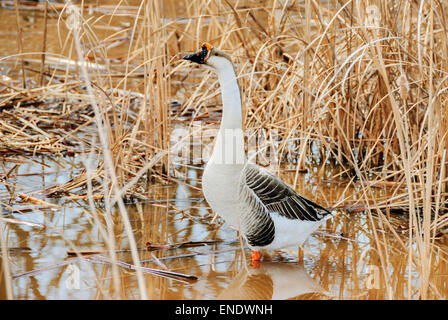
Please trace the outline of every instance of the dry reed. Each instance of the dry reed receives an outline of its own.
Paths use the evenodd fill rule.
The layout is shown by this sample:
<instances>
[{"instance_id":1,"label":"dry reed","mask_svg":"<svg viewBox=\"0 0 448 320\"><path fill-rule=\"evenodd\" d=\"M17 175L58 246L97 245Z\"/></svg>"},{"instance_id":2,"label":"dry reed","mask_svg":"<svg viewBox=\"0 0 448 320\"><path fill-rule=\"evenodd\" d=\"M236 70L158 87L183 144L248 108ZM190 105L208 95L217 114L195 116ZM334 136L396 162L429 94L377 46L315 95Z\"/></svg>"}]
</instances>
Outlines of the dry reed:
<instances>
[{"instance_id":1,"label":"dry reed","mask_svg":"<svg viewBox=\"0 0 448 320\"><path fill-rule=\"evenodd\" d=\"M407 297L411 297L412 270L418 271L420 298L438 297L432 276L435 266L435 237L448 226L446 206L447 90L448 72L447 3L435 0L418 2L373 0L366 2L353 0L313 1L218 1L173 1L142 1L132 8L120 3L114 7L80 5L82 20L78 35L70 25L70 16L65 8L54 4L35 8L59 14L62 54L43 52L40 70L21 47L18 58L25 57L33 71L48 83L25 90L13 84L1 83L5 88L0 94L0 109L6 120L1 122L2 157L42 152L83 153L87 148L100 154L97 168L48 191L54 195L66 194L79 196L91 200L101 198L111 206L119 204L125 222L126 215L120 199L126 195L146 199L148 188L142 182L158 177L168 179L176 174L169 158L170 132L176 123L192 127L194 120L205 119L205 129L217 126L213 116L219 115L220 100L217 82L211 74L200 75L178 59L183 53L196 50L204 40L230 53L235 59L243 95L245 128L275 130L279 133L281 162L296 164L293 185L299 188L298 172L306 169L308 163L317 162L323 167L337 165L340 169L339 182L358 188L361 201L371 224L384 279L388 289L384 297L395 298L388 269L392 258L384 233L392 234L408 257L408 276ZM408 216L407 238L398 234L390 216L391 209ZM95 122L101 141L95 141L88 130ZM119 15L129 17L123 27L113 25ZM386 196L378 199L376 187L387 188ZM331 206L346 205L350 199L342 199L340 203L327 203ZM172 99L180 99L183 105L175 109ZM127 227L128 236L132 239L132 231ZM100 32L102 24L109 32ZM109 248L111 255L114 247L112 242Z\"/></svg>"}]
</instances>

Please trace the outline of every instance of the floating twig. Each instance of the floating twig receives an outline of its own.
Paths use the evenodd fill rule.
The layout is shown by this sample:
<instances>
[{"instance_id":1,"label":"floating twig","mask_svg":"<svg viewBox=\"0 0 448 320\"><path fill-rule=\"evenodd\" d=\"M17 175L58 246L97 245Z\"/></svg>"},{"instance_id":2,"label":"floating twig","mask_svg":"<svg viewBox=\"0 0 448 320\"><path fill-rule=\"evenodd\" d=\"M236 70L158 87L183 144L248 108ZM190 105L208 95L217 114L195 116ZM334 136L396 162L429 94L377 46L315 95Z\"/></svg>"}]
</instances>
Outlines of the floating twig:
<instances>
[{"instance_id":1,"label":"floating twig","mask_svg":"<svg viewBox=\"0 0 448 320\"><path fill-rule=\"evenodd\" d=\"M76 260L71 259L73 260L69 260L59 263L45 267L22 273L15 275L12 276L12 280L26 276L31 276L39 273L45 271L51 270L62 267L68 264L72 263L76 261Z\"/></svg>"},{"instance_id":2,"label":"floating twig","mask_svg":"<svg viewBox=\"0 0 448 320\"><path fill-rule=\"evenodd\" d=\"M236 247L234 248L221 250L217 250L204 252L196 252L185 254L178 255L165 257L159 257L158 260L168 260L180 258L185 258L198 256L205 255L213 255L218 253L222 253L234 251L243 249L241 248L242 247ZM155 262L155 260L153 259L148 259L146 260L141 260L141 263L151 262ZM244 250L250 247L245 246L247 247L243 247Z\"/></svg>"},{"instance_id":3,"label":"floating twig","mask_svg":"<svg viewBox=\"0 0 448 320\"><path fill-rule=\"evenodd\" d=\"M44 225L39 223L35 223L21 220L10 218L6 218L0 217L0 221L2 221L8 223L18 224L25 225L33 227L38 227L42 229L44 229L47 227Z\"/></svg>"},{"instance_id":4,"label":"floating twig","mask_svg":"<svg viewBox=\"0 0 448 320\"><path fill-rule=\"evenodd\" d=\"M141 271L155 275L169 278L175 280L185 279L194 281L198 280L198 277L181 273L171 271L145 267L140 267ZM83 258L89 261L97 262L101 263L112 264L111 260L103 256L97 255L93 255L95 256L90 256ZM116 264L121 267L133 270L137 270L137 267L135 265L120 261L117 261Z\"/></svg>"},{"instance_id":5,"label":"floating twig","mask_svg":"<svg viewBox=\"0 0 448 320\"><path fill-rule=\"evenodd\" d=\"M146 247L148 250L169 249L179 248L192 247L201 246L218 243L223 242L222 240L209 240L205 241L191 241L179 243L169 244L152 244L148 242L146 243Z\"/></svg>"},{"instance_id":6,"label":"floating twig","mask_svg":"<svg viewBox=\"0 0 448 320\"><path fill-rule=\"evenodd\" d=\"M68 256L89 255L104 254L109 252L109 250L68 250L67 253ZM114 250L115 253L120 253L129 252L132 250L128 249L122 249L120 250ZM143 250L147 250L145 249L138 249L139 251Z\"/></svg>"},{"instance_id":7,"label":"floating twig","mask_svg":"<svg viewBox=\"0 0 448 320\"><path fill-rule=\"evenodd\" d=\"M50 203L24 194L18 194L18 195L22 200L27 201L35 202L36 203L47 206L61 208L61 206Z\"/></svg>"}]
</instances>

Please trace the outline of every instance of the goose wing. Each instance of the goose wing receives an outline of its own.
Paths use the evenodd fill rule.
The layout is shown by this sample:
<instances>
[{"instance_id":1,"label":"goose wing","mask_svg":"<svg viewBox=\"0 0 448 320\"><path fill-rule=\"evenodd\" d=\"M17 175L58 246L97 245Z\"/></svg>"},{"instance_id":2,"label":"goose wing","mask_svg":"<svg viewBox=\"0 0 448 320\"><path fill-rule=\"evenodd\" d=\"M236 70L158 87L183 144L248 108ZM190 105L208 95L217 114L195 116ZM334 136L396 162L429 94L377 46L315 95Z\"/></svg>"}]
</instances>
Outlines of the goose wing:
<instances>
[{"instance_id":1,"label":"goose wing","mask_svg":"<svg viewBox=\"0 0 448 320\"><path fill-rule=\"evenodd\" d=\"M289 219L293 219L303 221L318 222L332 215L328 210L309 200L299 195L291 187L274 175L264 169L252 164L247 164L242 171L241 175L239 195L240 215L242 232L251 246L265 246L274 241L275 231L275 227L271 215L274 212Z\"/></svg>"},{"instance_id":2,"label":"goose wing","mask_svg":"<svg viewBox=\"0 0 448 320\"><path fill-rule=\"evenodd\" d=\"M246 199L246 202L257 202L264 207L267 212L275 212L289 219L296 219L304 221L319 221L332 214L328 210L317 204L297 194L294 189L274 175L263 169L254 165L247 165L243 171L242 186L247 191L243 193L245 197L255 197L258 199Z\"/></svg>"},{"instance_id":3,"label":"goose wing","mask_svg":"<svg viewBox=\"0 0 448 320\"><path fill-rule=\"evenodd\" d=\"M289 219L295 219L303 221L317 222L322 220L332 214L328 210L309 200L297 194L291 187L274 175L263 169L253 164L247 164L243 170L241 176L239 195L239 200L241 216L241 222L242 230L250 245L255 246L264 246L269 244L274 240L275 232L274 222L271 217L271 213L276 213Z\"/></svg>"}]
</instances>

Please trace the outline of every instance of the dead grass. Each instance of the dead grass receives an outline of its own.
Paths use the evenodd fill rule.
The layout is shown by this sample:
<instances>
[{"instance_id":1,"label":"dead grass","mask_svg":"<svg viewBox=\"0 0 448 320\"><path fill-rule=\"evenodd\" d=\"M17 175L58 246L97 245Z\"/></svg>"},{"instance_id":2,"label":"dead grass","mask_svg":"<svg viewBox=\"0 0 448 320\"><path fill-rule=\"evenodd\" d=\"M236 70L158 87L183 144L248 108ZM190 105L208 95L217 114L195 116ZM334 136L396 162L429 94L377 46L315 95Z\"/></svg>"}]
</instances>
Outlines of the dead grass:
<instances>
[{"instance_id":1,"label":"dead grass","mask_svg":"<svg viewBox=\"0 0 448 320\"><path fill-rule=\"evenodd\" d=\"M78 25L74 26L73 14L64 6L39 4L31 9L45 11L45 20L58 17L59 51L28 54L23 45L23 34L18 33L18 54L0 58L2 62L17 61L16 72L1 80L0 103L0 146L2 157L33 156L41 153L82 154L91 151L97 154L98 167L87 170L80 176L48 192L54 195L66 194L93 200L101 198L113 207L126 194L145 199L147 189L137 182L149 181L156 176L168 179L175 174L169 160L170 131L177 122L190 127L194 120L203 119L208 127L217 124L210 118L220 106L219 88L215 77L197 71L178 60L183 53L196 50L204 40L225 50L235 58L243 94L245 128L275 130L279 133L281 161L296 163L295 186L300 184L298 172L305 169L308 163L317 161L323 167L336 164L342 173L336 178L351 186L362 185L359 195L372 224L383 274L389 287L394 286L387 277L389 260L384 231L394 236L408 255L409 269L418 271L421 298L437 297L432 276L438 257L434 250L435 237L448 225L446 206L447 91L448 81L447 3L440 1L310 1L194 1L142 1L130 6L120 2L115 6L99 6L82 2ZM390 210L400 210L409 217L408 238L398 235L391 225ZM387 188L387 196L380 199L376 197L378 187ZM350 199L343 199L329 206L343 206ZM179 109L173 107L173 99L182 103ZM19 4L21 10L24 15L30 8ZM45 21L44 40L49 31ZM409 291L413 280L409 272Z\"/></svg>"}]
</instances>

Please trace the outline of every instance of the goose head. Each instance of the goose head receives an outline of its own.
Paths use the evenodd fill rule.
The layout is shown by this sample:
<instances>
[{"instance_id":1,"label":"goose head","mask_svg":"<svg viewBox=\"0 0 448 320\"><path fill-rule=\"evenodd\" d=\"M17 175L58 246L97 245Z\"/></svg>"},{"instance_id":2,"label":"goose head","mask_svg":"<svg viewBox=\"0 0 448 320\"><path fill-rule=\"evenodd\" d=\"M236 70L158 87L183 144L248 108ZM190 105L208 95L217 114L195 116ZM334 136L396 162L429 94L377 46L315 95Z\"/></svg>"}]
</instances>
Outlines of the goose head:
<instances>
[{"instance_id":1,"label":"goose head","mask_svg":"<svg viewBox=\"0 0 448 320\"><path fill-rule=\"evenodd\" d=\"M190 61L198 64L203 65L212 69L218 73L227 69L230 68L234 69L233 64L229 55L207 43L204 43L199 51L185 56L182 59Z\"/></svg>"}]
</instances>

